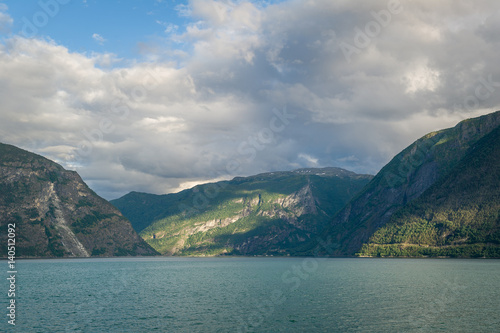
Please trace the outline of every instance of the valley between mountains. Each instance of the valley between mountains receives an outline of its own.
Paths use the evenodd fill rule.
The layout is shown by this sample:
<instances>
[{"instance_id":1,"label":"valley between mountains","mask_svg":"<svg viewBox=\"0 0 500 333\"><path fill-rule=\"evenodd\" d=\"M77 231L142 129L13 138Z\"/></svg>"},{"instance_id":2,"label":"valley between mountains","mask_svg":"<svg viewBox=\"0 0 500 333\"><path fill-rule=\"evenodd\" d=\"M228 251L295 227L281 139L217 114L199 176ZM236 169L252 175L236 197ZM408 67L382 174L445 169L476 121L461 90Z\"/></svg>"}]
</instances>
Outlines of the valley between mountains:
<instances>
[{"instance_id":1,"label":"valley between mountains","mask_svg":"<svg viewBox=\"0 0 500 333\"><path fill-rule=\"evenodd\" d=\"M499 139L500 111L484 116L463 121L451 128L427 134L396 155L376 176L360 175L338 168L312 169L269 173L201 186L175 194L155 195L134 192L111 202L129 218L133 226L148 243L163 255L216 255L227 254L250 255L280 255L389 256L420 257L424 256L467 257L500 257L500 160ZM330 241L333 250L327 253L318 243L318 239Z\"/></svg>"},{"instance_id":2,"label":"valley between mountains","mask_svg":"<svg viewBox=\"0 0 500 333\"><path fill-rule=\"evenodd\" d=\"M132 193L112 202L116 206L131 220L133 226L147 242L161 253L172 255L208 255L231 254L247 255L266 254L292 254L295 249L317 237L337 212L373 178L369 175L359 175L339 168L325 168L323 169L304 169L288 172L272 172L249 177L237 177L230 181L201 185L179 193L160 196L141 193Z\"/></svg>"},{"instance_id":3,"label":"valley between mountains","mask_svg":"<svg viewBox=\"0 0 500 333\"><path fill-rule=\"evenodd\" d=\"M0 144L0 215L1 241L7 244L7 225L15 223L18 257L60 257L173 255L190 256L247 255L411 257L500 257L500 111L480 117L465 120L453 127L424 135L397 155L374 176L358 174L341 168L300 169L292 171L273 172L197 186L182 192L162 195L132 192L110 203L100 197L87 186L76 172L67 170L53 161L10 145ZM318 243L327 239L331 247L327 250ZM4 246L0 253L6 258L7 252Z\"/></svg>"}]
</instances>

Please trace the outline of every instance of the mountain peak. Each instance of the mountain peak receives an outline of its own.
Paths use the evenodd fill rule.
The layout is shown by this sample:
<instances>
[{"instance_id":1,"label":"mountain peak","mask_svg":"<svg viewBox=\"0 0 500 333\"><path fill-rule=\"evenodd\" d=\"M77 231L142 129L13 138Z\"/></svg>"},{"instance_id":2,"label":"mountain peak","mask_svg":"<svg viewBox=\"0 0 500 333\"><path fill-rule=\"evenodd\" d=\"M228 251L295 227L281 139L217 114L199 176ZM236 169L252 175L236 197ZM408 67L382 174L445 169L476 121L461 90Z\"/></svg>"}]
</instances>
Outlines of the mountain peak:
<instances>
[{"instance_id":1,"label":"mountain peak","mask_svg":"<svg viewBox=\"0 0 500 333\"><path fill-rule=\"evenodd\" d=\"M368 175L358 175L352 172L338 168L309 168L292 171L269 172L247 177L236 177L232 180L200 185L188 190L168 195L127 195L112 202L130 219L134 227L146 241L161 253L181 255L232 254L292 254L295 248L315 236L323 229L326 222L356 193L373 177Z\"/></svg>"},{"instance_id":2,"label":"mountain peak","mask_svg":"<svg viewBox=\"0 0 500 333\"><path fill-rule=\"evenodd\" d=\"M464 120L452 128L430 133L417 140L392 159L359 194L354 197L334 218L331 223L325 230L323 236L338 239L336 255L353 255L377 230L385 225L396 212L418 198L428 189L439 180L449 175L463 158L467 156L476 143L500 125L500 110L493 113L476 118Z\"/></svg>"},{"instance_id":3,"label":"mountain peak","mask_svg":"<svg viewBox=\"0 0 500 333\"><path fill-rule=\"evenodd\" d=\"M79 257L125 255L151 255L157 253L139 237L119 211L105 200L97 196L82 180L76 172L66 170L61 166L43 157L11 145L0 144L0 209L2 213L0 220L2 226L12 223L16 225L16 248L18 257ZM6 242L7 233L2 233L2 239ZM6 257L6 247L0 252Z\"/></svg>"}]
</instances>

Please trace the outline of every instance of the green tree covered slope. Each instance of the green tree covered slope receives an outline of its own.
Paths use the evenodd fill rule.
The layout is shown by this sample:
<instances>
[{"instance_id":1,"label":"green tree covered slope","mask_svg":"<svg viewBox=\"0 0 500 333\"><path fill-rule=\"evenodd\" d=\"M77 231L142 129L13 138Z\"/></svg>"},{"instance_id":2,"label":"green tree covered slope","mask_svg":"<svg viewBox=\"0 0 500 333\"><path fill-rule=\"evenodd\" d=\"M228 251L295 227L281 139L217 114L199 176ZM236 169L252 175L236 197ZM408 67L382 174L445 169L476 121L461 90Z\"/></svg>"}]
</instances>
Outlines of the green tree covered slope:
<instances>
[{"instance_id":1,"label":"green tree covered slope","mask_svg":"<svg viewBox=\"0 0 500 333\"><path fill-rule=\"evenodd\" d=\"M395 213L404 208L418 198L435 183L453 175L457 173L457 165L463 162L481 139L490 133L500 125L500 111L480 117L466 120L461 122L455 127L428 134L415 142L393 158L373 179L368 185L345 206L333 219L321 235L321 239L329 239L334 251L320 253L332 255L353 255L360 251L363 244L368 242L373 235L387 224ZM310 253L319 246L312 242L303 253ZM362 254L368 254L365 246ZM464 188L472 184L463 184ZM467 182L466 177L462 181Z\"/></svg>"},{"instance_id":2,"label":"green tree covered slope","mask_svg":"<svg viewBox=\"0 0 500 333\"><path fill-rule=\"evenodd\" d=\"M500 257L500 128L499 126L471 147L469 151L455 167L426 191L417 199L393 215L390 222L378 230L362 248L359 254L365 256L445 256L476 257Z\"/></svg>"},{"instance_id":3,"label":"green tree covered slope","mask_svg":"<svg viewBox=\"0 0 500 333\"><path fill-rule=\"evenodd\" d=\"M131 220L133 226L150 245L162 254L188 255L251 254L293 254L295 248L317 236L338 210L351 198L368 183L372 176L360 175L339 168L325 168L323 169L302 169L290 172L272 172L249 177L238 177L233 180L201 185L175 194L159 195L132 192L123 197L112 202L127 217Z\"/></svg>"}]
</instances>

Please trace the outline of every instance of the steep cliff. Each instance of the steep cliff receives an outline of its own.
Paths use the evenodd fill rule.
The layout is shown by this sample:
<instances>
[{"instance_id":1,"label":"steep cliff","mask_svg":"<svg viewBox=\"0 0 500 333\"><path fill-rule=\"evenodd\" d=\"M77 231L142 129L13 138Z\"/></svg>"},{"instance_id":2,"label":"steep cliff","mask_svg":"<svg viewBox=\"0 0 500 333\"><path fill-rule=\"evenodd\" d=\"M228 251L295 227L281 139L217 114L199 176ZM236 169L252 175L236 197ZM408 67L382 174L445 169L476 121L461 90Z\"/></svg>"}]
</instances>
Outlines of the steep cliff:
<instances>
[{"instance_id":1,"label":"steep cliff","mask_svg":"<svg viewBox=\"0 0 500 333\"><path fill-rule=\"evenodd\" d=\"M15 223L16 255L20 257L76 257L130 255L153 255L157 253L137 235L126 218L113 206L95 194L82 180L76 172L66 170L59 165L41 156L23 150L10 145L0 144L0 224L2 244L7 244L7 224ZM2 247L1 255L6 257L6 247Z\"/></svg>"},{"instance_id":2,"label":"steep cliff","mask_svg":"<svg viewBox=\"0 0 500 333\"><path fill-rule=\"evenodd\" d=\"M322 234L322 238L329 238L334 245L335 251L330 253L320 252L324 254L345 255L352 255L380 228L386 224L394 213L422 195L426 190L443 177L447 176L468 153L471 147L500 124L500 111L491 114L461 122L455 127L428 134L415 142L393 158L373 179L370 183L339 212Z\"/></svg>"},{"instance_id":3,"label":"steep cliff","mask_svg":"<svg viewBox=\"0 0 500 333\"><path fill-rule=\"evenodd\" d=\"M182 255L212 255L228 253L237 254L293 254L296 248L319 234L326 224L340 208L373 177L368 175L359 175L346 170L334 168L302 169L290 172L279 172L267 173L249 177L238 177L230 181L202 185L179 193L160 196L134 192L112 202L127 216L143 238L160 253Z\"/></svg>"},{"instance_id":4,"label":"steep cliff","mask_svg":"<svg viewBox=\"0 0 500 333\"><path fill-rule=\"evenodd\" d=\"M473 257L500 257L500 125L472 146L468 152L448 174L441 178L418 198L394 214L389 222L377 231L361 249L360 255L367 256L450 256Z\"/></svg>"}]
</instances>

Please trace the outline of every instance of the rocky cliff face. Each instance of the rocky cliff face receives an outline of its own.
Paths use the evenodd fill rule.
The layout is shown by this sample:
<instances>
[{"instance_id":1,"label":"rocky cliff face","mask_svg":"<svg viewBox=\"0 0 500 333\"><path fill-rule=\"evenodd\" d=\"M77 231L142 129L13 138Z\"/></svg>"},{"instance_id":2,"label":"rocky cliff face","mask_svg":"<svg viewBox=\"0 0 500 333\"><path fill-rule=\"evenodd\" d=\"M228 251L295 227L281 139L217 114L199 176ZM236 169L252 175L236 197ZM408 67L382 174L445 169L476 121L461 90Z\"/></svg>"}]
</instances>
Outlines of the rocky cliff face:
<instances>
[{"instance_id":1,"label":"rocky cliff face","mask_svg":"<svg viewBox=\"0 0 500 333\"><path fill-rule=\"evenodd\" d=\"M373 177L359 174L336 168L304 169L289 172L278 172L262 174L250 177L238 177L230 181L203 185L175 194L161 196L139 193L131 193L113 202L138 228L142 228L140 234L146 241L161 253L180 255L214 255L228 253L249 255L256 254L293 254L295 249L316 236L339 209Z\"/></svg>"},{"instance_id":2,"label":"rocky cliff face","mask_svg":"<svg viewBox=\"0 0 500 333\"><path fill-rule=\"evenodd\" d=\"M190 242L190 238L196 238L196 236L206 235L220 230L231 229L232 224L239 222L232 233L246 233L252 230L240 222L246 220L253 220L280 221L264 232L232 242L225 243L225 248L221 253L234 252L245 255L267 252L274 253L285 252L280 250L280 245L284 243L295 243L302 242L309 238L312 233L317 233L318 225L301 221L301 217L308 213L317 214L317 209L309 185L289 195L265 202L261 194L257 193L254 197L245 197L234 199L234 203L241 204L242 209L229 217L197 222L191 227L185 229L177 235L179 239L175 247L168 252L168 254L181 254L186 250L185 245ZM190 246L202 250L194 252L198 254L203 254L203 250L212 240L207 241L202 237ZM152 241L154 237L144 232L145 239ZM270 209L266 208L266 203L271 205ZM164 236L160 233L159 237Z\"/></svg>"},{"instance_id":3,"label":"rocky cliff face","mask_svg":"<svg viewBox=\"0 0 500 333\"><path fill-rule=\"evenodd\" d=\"M500 124L500 111L477 118L463 121L453 128L428 134L415 142L400 153L380 171L361 193L354 198L338 213L325 230L322 237L329 237L337 250L327 254L342 255L352 255L359 250L362 244L368 241L369 237L378 229L386 224L394 213L410 202L418 198L437 181L448 174L467 153L472 146Z\"/></svg>"},{"instance_id":4,"label":"rocky cliff face","mask_svg":"<svg viewBox=\"0 0 500 333\"><path fill-rule=\"evenodd\" d=\"M152 255L157 253L140 238L131 226L129 221L113 206L90 190L76 172L66 170L59 165L42 157L9 145L0 144L0 228L5 231L9 223L16 223L16 251L18 257L79 257L125 255ZM6 232L2 232L3 243L6 244ZM6 255L5 248L2 248L2 256Z\"/></svg>"}]
</instances>

